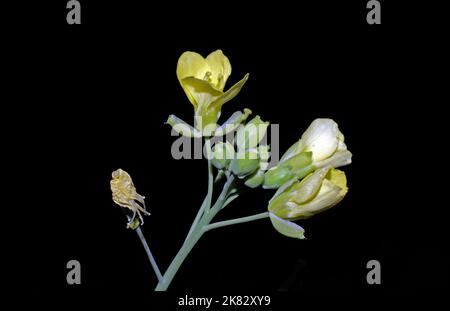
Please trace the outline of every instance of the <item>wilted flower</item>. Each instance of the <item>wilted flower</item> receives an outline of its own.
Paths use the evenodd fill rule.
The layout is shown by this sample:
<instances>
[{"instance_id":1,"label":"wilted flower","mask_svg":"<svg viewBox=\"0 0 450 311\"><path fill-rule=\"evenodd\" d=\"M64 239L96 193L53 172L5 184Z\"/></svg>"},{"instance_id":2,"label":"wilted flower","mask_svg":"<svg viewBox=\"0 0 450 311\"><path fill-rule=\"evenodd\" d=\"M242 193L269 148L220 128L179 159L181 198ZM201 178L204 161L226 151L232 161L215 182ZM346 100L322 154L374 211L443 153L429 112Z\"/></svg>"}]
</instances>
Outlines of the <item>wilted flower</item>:
<instances>
[{"instance_id":1,"label":"wilted flower","mask_svg":"<svg viewBox=\"0 0 450 311\"><path fill-rule=\"evenodd\" d=\"M213 126L210 133L205 134L210 135L215 128L221 112L222 105L236 96L248 78L248 74L241 80L225 92L223 91L227 80L231 73L231 65L227 57L223 54L220 49L208 55L205 60L200 54L193 52L185 52L180 56L177 66L177 77L188 98L194 107L195 113L195 127L202 132L209 125Z\"/></svg>"},{"instance_id":2,"label":"wilted flower","mask_svg":"<svg viewBox=\"0 0 450 311\"><path fill-rule=\"evenodd\" d=\"M133 213L133 214L128 223L127 227L131 227L135 222L135 217L137 213L142 225L144 223L141 211L145 215L150 215L150 213L146 211L145 206L144 196L142 196L136 192L136 189L130 176L127 172L121 169L118 169L112 173L112 179L110 183L112 194L112 198L115 203L120 206L130 209ZM137 202L141 203L142 205L138 204Z\"/></svg>"}]
</instances>

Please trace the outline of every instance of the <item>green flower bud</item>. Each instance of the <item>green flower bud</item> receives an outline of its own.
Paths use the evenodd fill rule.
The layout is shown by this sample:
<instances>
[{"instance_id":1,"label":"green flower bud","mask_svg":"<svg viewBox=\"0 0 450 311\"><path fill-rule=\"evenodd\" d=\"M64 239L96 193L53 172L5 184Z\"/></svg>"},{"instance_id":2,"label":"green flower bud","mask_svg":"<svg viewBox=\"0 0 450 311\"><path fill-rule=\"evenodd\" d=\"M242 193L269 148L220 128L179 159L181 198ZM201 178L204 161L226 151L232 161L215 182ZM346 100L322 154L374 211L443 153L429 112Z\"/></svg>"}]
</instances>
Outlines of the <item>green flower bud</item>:
<instances>
[{"instance_id":1,"label":"green flower bud","mask_svg":"<svg viewBox=\"0 0 450 311\"><path fill-rule=\"evenodd\" d=\"M261 142L265 135L270 122L265 122L261 120L259 116L256 116L243 127L239 129L236 135L236 142L238 149L242 151L254 148Z\"/></svg>"},{"instance_id":2,"label":"green flower bud","mask_svg":"<svg viewBox=\"0 0 450 311\"><path fill-rule=\"evenodd\" d=\"M264 171L260 170L259 170L251 176L246 180L244 184L249 187L251 188L255 188L263 184L264 180Z\"/></svg>"},{"instance_id":3,"label":"green flower bud","mask_svg":"<svg viewBox=\"0 0 450 311\"><path fill-rule=\"evenodd\" d=\"M243 152L242 151L237 153L231 164L231 169L232 173L236 175L240 178L243 178L255 172L259 167L260 159L257 150L253 149Z\"/></svg>"},{"instance_id":4,"label":"green flower bud","mask_svg":"<svg viewBox=\"0 0 450 311\"><path fill-rule=\"evenodd\" d=\"M297 154L288 159L283 162L280 163L279 166L288 167L295 176L300 179L304 177L313 171L315 168L312 164L312 152L304 152Z\"/></svg>"},{"instance_id":5,"label":"green flower bud","mask_svg":"<svg viewBox=\"0 0 450 311\"><path fill-rule=\"evenodd\" d=\"M345 172L329 167L325 167L309 175L300 182L297 182L286 188L282 193L276 194L274 198L270 201L268 208L270 212L283 219L288 220L294 220L308 218L333 206L343 199L347 191Z\"/></svg>"},{"instance_id":6,"label":"green flower bud","mask_svg":"<svg viewBox=\"0 0 450 311\"><path fill-rule=\"evenodd\" d=\"M224 143L223 142L219 142L214 145L214 146L212 150L212 157L211 162L217 169L221 170L228 167L229 164L234 157L234 149L232 145L228 142Z\"/></svg>"},{"instance_id":7,"label":"green flower bud","mask_svg":"<svg viewBox=\"0 0 450 311\"><path fill-rule=\"evenodd\" d=\"M280 166L275 166L267 171L265 174L264 183L263 188L268 189L274 189L278 188L285 183L291 179L295 176L291 171L292 170L288 167Z\"/></svg>"}]
</instances>

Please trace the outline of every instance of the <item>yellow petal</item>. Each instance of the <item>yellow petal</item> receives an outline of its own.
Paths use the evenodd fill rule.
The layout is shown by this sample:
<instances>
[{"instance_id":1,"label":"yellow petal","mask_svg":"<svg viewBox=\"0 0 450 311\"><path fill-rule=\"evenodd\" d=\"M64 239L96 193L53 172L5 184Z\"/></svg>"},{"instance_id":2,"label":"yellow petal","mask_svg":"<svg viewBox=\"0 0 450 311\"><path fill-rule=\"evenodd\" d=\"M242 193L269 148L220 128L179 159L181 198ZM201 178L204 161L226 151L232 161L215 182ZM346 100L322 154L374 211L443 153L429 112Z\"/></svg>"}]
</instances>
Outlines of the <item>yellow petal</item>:
<instances>
[{"instance_id":1,"label":"yellow petal","mask_svg":"<svg viewBox=\"0 0 450 311\"><path fill-rule=\"evenodd\" d=\"M313 196L320 190L325 177L330 169L330 167L326 167L316 171L305 178L295 187L295 193L292 199L295 203L300 204L304 203L312 199Z\"/></svg>"},{"instance_id":2,"label":"yellow petal","mask_svg":"<svg viewBox=\"0 0 450 311\"><path fill-rule=\"evenodd\" d=\"M238 95L241 89L247 80L249 76L248 72L244 77L243 79L242 79L234 85L228 90L219 97L213 102L210 105L212 108L221 110L222 105L234 98L237 94Z\"/></svg>"},{"instance_id":3,"label":"yellow petal","mask_svg":"<svg viewBox=\"0 0 450 311\"><path fill-rule=\"evenodd\" d=\"M188 52L183 53L180 57L178 61L177 68L177 76L180 81L187 77L194 77L203 80L206 74L211 71L207 61L199 54L194 52Z\"/></svg>"},{"instance_id":4,"label":"yellow petal","mask_svg":"<svg viewBox=\"0 0 450 311\"><path fill-rule=\"evenodd\" d=\"M222 92L213 88L211 84L206 81L193 77L187 77L181 80L186 93L193 97L197 105L196 110L201 108L205 109L213 102L223 95Z\"/></svg>"},{"instance_id":5,"label":"yellow petal","mask_svg":"<svg viewBox=\"0 0 450 311\"><path fill-rule=\"evenodd\" d=\"M318 213L326 210L332 207L338 203L342 199L339 195L341 188L340 188L328 181L324 180L323 184L317 196L311 201L307 203L295 206L287 215L288 219L296 220L301 219L308 218Z\"/></svg>"},{"instance_id":6,"label":"yellow petal","mask_svg":"<svg viewBox=\"0 0 450 311\"><path fill-rule=\"evenodd\" d=\"M344 172L334 169L330 169L326 177L323 181L320 189L316 196L310 201L304 204L296 205L292 204L293 209L287 214L287 218L295 220L300 219L307 218L312 216L319 212L322 212L334 206L342 200L347 192L346 179Z\"/></svg>"},{"instance_id":7,"label":"yellow petal","mask_svg":"<svg viewBox=\"0 0 450 311\"><path fill-rule=\"evenodd\" d=\"M231 73L231 65L228 58L225 56L221 50L217 50L208 55L206 59L207 62L211 71L210 81L216 89L223 91L227 80Z\"/></svg>"},{"instance_id":8,"label":"yellow petal","mask_svg":"<svg viewBox=\"0 0 450 311\"><path fill-rule=\"evenodd\" d=\"M176 71L178 79L186 94L191 103L193 104L195 109L197 108L197 104L194 97L187 91L184 85L182 79L189 77L193 77L202 80L207 76L207 73L211 71L209 67L208 63L200 54L193 52L187 52L183 53L179 58Z\"/></svg>"},{"instance_id":9,"label":"yellow petal","mask_svg":"<svg viewBox=\"0 0 450 311\"><path fill-rule=\"evenodd\" d=\"M348 192L346 176L344 172L337 169L330 169L326 177L326 179L331 181L332 183L341 188L341 190L340 195L344 195Z\"/></svg>"}]
</instances>

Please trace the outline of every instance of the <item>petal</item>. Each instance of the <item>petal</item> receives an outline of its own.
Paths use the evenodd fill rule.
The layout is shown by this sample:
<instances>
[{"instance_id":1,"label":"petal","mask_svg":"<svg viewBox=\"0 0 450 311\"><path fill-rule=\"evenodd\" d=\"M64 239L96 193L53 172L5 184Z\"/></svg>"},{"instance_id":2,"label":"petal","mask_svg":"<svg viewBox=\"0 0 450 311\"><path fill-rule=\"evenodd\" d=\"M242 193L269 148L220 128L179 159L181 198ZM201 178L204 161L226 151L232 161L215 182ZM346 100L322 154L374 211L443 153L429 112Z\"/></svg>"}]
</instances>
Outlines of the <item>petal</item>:
<instances>
[{"instance_id":1,"label":"petal","mask_svg":"<svg viewBox=\"0 0 450 311\"><path fill-rule=\"evenodd\" d=\"M272 213L269 213L270 218L273 225L276 230L282 234L289 237L301 239L305 239L304 232L305 231L302 227L297 224L287 220L285 220L279 217Z\"/></svg>"},{"instance_id":2,"label":"petal","mask_svg":"<svg viewBox=\"0 0 450 311\"><path fill-rule=\"evenodd\" d=\"M223 95L223 93L213 88L209 82L193 77L187 77L182 79L182 84L184 85L185 91L191 95L194 98L197 105L196 109L205 109L213 102L218 98Z\"/></svg>"},{"instance_id":3,"label":"petal","mask_svg":"<svg viewBox=\"0 0 450 311\"><path fill-rule=\"evenodd\" d=\"M326 210L332 207L338 203L344 197L339 195L342 189L325 179L319 192L315 198L311 201L307 203L299 205L291 210L287 215L288 218L294 220L308 218L318 213Z\"/></svg>"},{"instance_id":4,"label":"petal","mask_svg":"<svg viewBox=\"0 0 450 311\"><path fill-rule=\"evenodd\" d=\"M221 50L216 50L218 51L213 52L207 56L206 60L209 66L211 74L210 77L210 82L219 90L223 91L227 80L231 73L231 65L228 58L225 56Z\"/></svg>"},{"instance_id":5,"label":"petal","mask_svg":"<svg viewBox=\"0 0 450 311\"><path fill-rule=\"evenodd\" d=\"M207 72L211 70L209 66L207 61L201 55L197 53L188 51L183 53L180 57L178 61L176 73L179 80L180 81L187 77L194 77L203 80Z\"/></svg>"},{"instance_id":6,"label":"petal","mask_svg":"<svg viewBox=\"0 0 450 311\"><path fill-rule=\"evenodd\" d=\"M246 74L243 79L242 79L234 85L228 90L219 97L213 102L211 103L211 107L213 107L220 110L223 104L224 104L234 98L240 91L243 86L247 80L250 74Z\"/></svg>"},{"instance_id":7,"label":"petal","mask_svg":"<svg viewBox=\"0 0 450 311\"><path fill-rule=\"evenodd\" d=\"M203 80L204 78L210 70L208 63L200 54L193 52L183 52L178 61L176 73L179 81L187 96L189 100L194 106L195 110L197 107L197 103L195 98L187 89L182 80L188 77L194 77L198 79Z\"/></svg>"},{"instance_id":8,"label":"petal","mask_svg":"<svg viewBox=\"0 0 450 311\"><path fill-rule=\"evenodd\" d=\"M330 167L326 167L318 170L301 181L295 188L295 194L292 199L295 203L300 204L304 203L312 199L318 192L320 190L325 177L330 169Z\"/></svg>"},{"instance_id":9,"label":"petal","mask_svg":"<svg viewBox=\"0 0 450 311\"><path fill-rule=\"evenodd\" d=\"M299 142L297 142L291 146L283 155L281 158L279 163L281 164L283 162L289 159L296 154L297 149Z\"/></svg>"},{"instance_id":10,"label":"petal","mask_svg":"<svg viewBox=\"0 0 450 311\"><path fill-rule=\"evenodd\" d=\"M335 154L331 156L331 157L321 161L314 163L316 167L321 167L330 166L335 168L347 165L351 163L352 161L352 154L349 150L344 150L340 151L338 150Z\"/></svg>"},{"instance_id":11,"label":"petal","mask_svg":"<svg viewBox=\"0 0 450 311\"><path fill-rule=\"evenodd\" d=\"M347 185L347 181L345 173L343 171L335 169L330 169L330 170L325 178L341 189L340 195L342 195L342 196L346 194L348 190Z\"/></svg>"},{"instance_id":12,"label":"petal","mask_svg":"<svg viewBox=\"0 0 450 311\"><path fill-rule=\"evenodd\" d=\"M322 212L334 206L342 200L347 192L346 180L345 173L341 171L333 169L330 169L325 180L323 180L322 186L317 194L312 201L297 206L290 211L287 215L290 219L301 219L310 217L319 212Z\"/></svg>"},{"instance_id":13,"label":"petal","mask_svg":"<svg viewBox=\"0 0 450 311\"><path fill-rule=\"evenodd\" d=\"M331 155L335 152L338 146L338 138L339 132L337 123L330 119L315 119L301 137L297 150L297 152L308 151L313 151L313 161L319 161L325 159Z\"/></svg>"}]
</instances>

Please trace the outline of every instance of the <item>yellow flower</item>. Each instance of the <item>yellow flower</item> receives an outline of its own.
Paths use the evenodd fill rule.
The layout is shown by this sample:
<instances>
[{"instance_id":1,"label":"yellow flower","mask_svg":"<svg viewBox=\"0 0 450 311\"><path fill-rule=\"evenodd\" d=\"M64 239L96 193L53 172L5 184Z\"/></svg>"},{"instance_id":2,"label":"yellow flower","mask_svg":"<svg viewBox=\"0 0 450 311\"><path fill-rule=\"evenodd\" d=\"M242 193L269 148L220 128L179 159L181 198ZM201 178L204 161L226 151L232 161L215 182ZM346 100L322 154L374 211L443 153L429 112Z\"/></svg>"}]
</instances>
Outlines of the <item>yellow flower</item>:
<instances>
[{"instance_id":1,"label":"yellow flower","mask_svg":"<svg viewBox=\"0 0 450 311\"><path fill-rule=\"evenodd\" d=\"M248 78L248 74L224 93L224 89L226 82L231 73L231 65L227 57L223 54L220 49L208 55L205 60L200 54L193 52L186 52L181 55L178 61L177 68L177 77L188 98L194 107L195 113L195 127L199 130L203 132L209 124L208 132L214 131L217 126L217 122L220 116L222 105L232 99L237 95Z\"/></svg>"},{"instance_id":2,"label":"yellow flower","mask_svg":"<svg viewBox=\"0 0 450 311\"><path fill-rule=\"evenodd\" d=\"M300 182L293 180L279 188L279 189L269 203L268 209L270 218L275 229L286 236L304 239L304 229L291 221L293 220L304 219L331 208L343 199L347 192L346 180L345 173L341 171L328 166L320 169L309 175Z\"/></svg>"},{"instance_id":3,"label":"yellow flower","mask_svg":"<svg viewBox=\"0 0 450 311\"><path fill-rule=\"evenodd\" d=\"M312 161L316 167L323 167L329 165L336 168L345 165L350 164L352 155L344 142L344 136L340 131L336 122L332 119L320 118L313 121L305 132L304 132L295 149L295 154L303 152L312 152Z\"/></svg>"},{"instance_id":4,"label":"yellow flower","mask_svg":"<svg viewBox=\"0 0 450 311\"><path fill-rule=\"evenodd\" d=\"M320 169L309 175L299 182L295 182L279 189L269 204L269 212L273 213L281 218L289 220L295 220L308 218L333 206L342 200L348 190L346 184L346 180L345 173L339 170L330 167L326 167Z\"/></svg>"},{"instance_id":5,"label":"yellow flower","mask_svg":"<svg viewBox=\"0 0 450 311\"><path fill-rule=\"evenodd\" d=\"M134 222L135 224L135 217L137 213L142 225L144 223L143 218L140 212L144 213L144 215L150 215L150 213L146 211L144 196L142 196L136 192L136 189L130 176L127 172L121 169L118 169L112 173L112 179L110 183L112 194L112 198L115 203L120 206L130 209L134 213L128 223L127 227L131 227ZM141 203L142 205L138 204L137 202Z\"/></svg>"},{"instance_id":6,"label":"yellow flower","mask_svg":"<svg viewBox=\"0 0 450 311\"><path fill-rule=\"evenodd\" d=\"M344 136L340 131L336 122L331 119L320 118L313 121L298 141L287 150L277 165L265 173L264 188L272 189L278 188L286 182L294 178L300 179L316 169L330 166L335 168L350 164L352 160L352 153L348 150L344 140Z\"/></svg>"}]
</instances>

